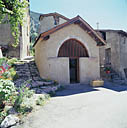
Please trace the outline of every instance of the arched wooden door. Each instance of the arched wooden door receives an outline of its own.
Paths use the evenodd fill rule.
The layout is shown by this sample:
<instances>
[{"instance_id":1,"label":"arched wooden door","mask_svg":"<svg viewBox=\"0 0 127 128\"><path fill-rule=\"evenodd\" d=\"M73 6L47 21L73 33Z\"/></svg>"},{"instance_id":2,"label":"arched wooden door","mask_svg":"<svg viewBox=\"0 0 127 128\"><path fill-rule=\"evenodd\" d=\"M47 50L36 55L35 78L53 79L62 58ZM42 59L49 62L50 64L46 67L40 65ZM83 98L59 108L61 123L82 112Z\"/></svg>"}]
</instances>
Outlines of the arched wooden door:
<instances>
[{"instance_id":1,"label":"arched wooden door","mask_svg":"<svg viewBox=\"0 0 127 128\"><path fill-rule=\"evenodd\" d=\"M76 83L80 81L79 78L79 57L89 57L87 50L83 44L79 41L75 39L70 39L66 41L65 41L60 48L58 53L58 57L69 57L69 61L70 75L70 82L72 83Z\"/></svg>"}]
</instances>

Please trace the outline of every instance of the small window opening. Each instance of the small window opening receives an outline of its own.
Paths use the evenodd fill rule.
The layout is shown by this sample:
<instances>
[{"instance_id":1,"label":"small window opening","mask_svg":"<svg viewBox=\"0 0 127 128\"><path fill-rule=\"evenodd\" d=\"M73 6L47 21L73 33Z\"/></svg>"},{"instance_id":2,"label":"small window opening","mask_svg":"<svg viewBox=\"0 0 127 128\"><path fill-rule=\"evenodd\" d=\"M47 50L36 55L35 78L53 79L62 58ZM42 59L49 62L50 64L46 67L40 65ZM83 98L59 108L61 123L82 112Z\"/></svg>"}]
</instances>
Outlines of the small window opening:
<instances>
[{"instance_id":1,"label":"small window opening","mask_svg":"<svg viewBox=\"0 0 127 128\"><path fill-rule=\"evenodd\" d=\"M102 32L101 30L102 37L105 41L106 39L106 32Z\"/></svg>"}]
</instances>

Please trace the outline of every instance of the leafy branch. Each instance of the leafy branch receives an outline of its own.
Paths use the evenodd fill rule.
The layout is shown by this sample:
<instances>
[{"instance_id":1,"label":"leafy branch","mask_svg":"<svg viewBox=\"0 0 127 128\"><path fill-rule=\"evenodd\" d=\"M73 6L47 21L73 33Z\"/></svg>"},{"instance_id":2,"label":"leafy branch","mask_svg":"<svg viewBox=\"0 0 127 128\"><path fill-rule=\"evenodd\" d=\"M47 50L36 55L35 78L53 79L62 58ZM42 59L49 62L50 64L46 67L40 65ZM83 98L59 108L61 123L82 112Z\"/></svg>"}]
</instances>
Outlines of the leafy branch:
<instances>
[{"instance_id":1,"label":"leafy branch","mask_svg":"<svg viewBox=\"0 0 127 128\"><path fill-rule=\"evenodd\" d=\"M20 25L23 26L24 20L24 16L25 18L26 13L25 13L27 9L26 9L28 6L29 5L27 0L21 0L23 1L19 0L0 0L0 24L3 23L10 23L10 25L12 36L13 36L15 41L14 42L12 45L15 47L17 46L19 42L20 32Z\"/></svg>"}]
</instances>

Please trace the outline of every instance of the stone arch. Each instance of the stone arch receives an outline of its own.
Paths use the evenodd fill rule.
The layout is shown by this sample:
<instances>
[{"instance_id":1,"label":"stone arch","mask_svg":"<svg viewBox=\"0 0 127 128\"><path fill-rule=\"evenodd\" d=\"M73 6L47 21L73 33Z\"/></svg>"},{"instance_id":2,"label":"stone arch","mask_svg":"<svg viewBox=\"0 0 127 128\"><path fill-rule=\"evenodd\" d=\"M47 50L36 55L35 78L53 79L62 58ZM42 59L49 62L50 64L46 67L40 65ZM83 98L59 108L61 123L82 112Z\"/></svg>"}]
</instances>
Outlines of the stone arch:
<instances>
[{"instance_id":1,"label":"stone arch","mask_svg":"<svg viewBox=\"0 0 127 128\"><path fill-rule=\"evenodd\" d=\"M71 39L66 40L61 46L59 49L58 53L58 57L71 57L69 58L76 57L89 57L89 56L88 52L86 48L79 40L71 38Z\"/></svg>"}]
</instances>

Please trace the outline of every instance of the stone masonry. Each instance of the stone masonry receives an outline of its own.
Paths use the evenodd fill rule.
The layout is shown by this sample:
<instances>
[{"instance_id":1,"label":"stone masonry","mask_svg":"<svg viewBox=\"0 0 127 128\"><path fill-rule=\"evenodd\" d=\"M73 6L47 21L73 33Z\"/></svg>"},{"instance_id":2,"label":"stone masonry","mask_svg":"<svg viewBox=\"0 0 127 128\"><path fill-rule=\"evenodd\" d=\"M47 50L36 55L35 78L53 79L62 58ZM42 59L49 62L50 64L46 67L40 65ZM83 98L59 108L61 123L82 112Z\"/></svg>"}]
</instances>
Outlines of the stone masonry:
<instances>
[{"instance_id":1,"label":"stone masonry","mask_svg":"<svg viewBox=\"0 0 127 128\"><path fill-rule=\"evenodd\" d=\"M60 85L55 83L54 81L50 80L46 80L41 78L39 74L38 70L34 61L28 61L30 62L25 61L24 62L15 64L15 68L18 76L18 79L14 81L14 82L17 87L21 87L23 83L30 80L30 88L34 90L36 90L34 91L38 94L45 93L55 92L60 86Z\"/></svg>"}]
</instances>

